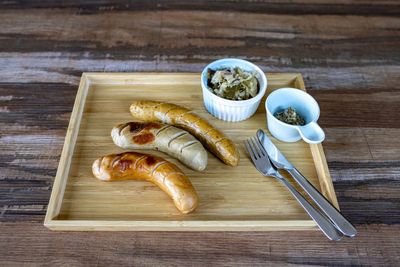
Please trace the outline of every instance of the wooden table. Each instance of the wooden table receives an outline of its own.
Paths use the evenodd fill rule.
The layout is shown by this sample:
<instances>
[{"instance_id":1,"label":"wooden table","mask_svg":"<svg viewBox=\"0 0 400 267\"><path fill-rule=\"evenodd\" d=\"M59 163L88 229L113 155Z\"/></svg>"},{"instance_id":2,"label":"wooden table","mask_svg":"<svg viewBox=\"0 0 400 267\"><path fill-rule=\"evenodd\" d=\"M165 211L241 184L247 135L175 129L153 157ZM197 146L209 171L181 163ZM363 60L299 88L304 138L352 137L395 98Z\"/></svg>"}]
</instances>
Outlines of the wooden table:
<instances>
[{"instance_id":1,"label":"wooden table","mask_svg":"<svg viewBox=\"0 0 400 267\"><path fill-rule=\"evenodd\" d=\"M258 1L227 2L189 1L138 1L134 4L127 1L91 1L86 4L75 1L54 2L50 1L0 1L0 261L0 265L143 265L147 266L222 265L395 265L400 262L400 178L400 3L396 1L314 1L300 0L265 3ZM309 92L318 100L321 107L320 123L327 133L324 148L342 212L355 224L359 231L357 237L336 243L328 241L320 231L288 232L53 232L42 226L81 72L200 72L207 63L223 57L240 57L254 62L267 72L298 72L302 74Z\"/></svg>"}]
</instances>

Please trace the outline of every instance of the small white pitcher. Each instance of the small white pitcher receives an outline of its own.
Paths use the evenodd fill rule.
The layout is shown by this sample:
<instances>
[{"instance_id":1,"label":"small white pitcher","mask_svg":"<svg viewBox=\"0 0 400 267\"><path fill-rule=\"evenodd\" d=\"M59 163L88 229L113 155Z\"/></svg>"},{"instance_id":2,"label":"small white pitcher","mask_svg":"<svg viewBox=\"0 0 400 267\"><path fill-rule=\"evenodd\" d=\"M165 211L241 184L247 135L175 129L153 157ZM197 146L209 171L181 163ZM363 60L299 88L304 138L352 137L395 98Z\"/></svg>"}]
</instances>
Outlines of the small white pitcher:
<instances>
[{"instance_id":1,"label":"small white pitcher","mask_svg":"<svg viewBox=\"0 0 400 267\"><path fill-rule=\"evenodd\" d=\"M320 110L317 102L311 95L301 90L293 88L282 88L274 91L269 95L265 103L267 115L268 129L273 136L278 139L285 142L296 142L302 138L305 142L312 144L321 143L325 138L325 134L321 127L316 123L320 114ZM306 123L304 126L290 125L279 120L273 115L277 112L281 112L290 107L291 107L302 117L303 117Z\"/></svg>"}]
</instances>

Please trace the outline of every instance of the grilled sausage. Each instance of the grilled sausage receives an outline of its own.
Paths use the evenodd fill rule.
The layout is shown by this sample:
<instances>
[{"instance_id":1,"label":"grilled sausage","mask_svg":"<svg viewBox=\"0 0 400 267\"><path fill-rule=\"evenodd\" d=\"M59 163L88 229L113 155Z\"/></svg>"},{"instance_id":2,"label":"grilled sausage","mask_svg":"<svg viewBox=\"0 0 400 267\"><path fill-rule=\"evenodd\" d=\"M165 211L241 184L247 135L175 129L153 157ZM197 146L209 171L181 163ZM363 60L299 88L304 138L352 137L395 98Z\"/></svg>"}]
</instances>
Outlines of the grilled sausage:
<instances>
[{"instance_id":1,"label":"grilled sausage","mask_svg":"<svg viewBox=\"0 0 400 267\"><path fill-rule=\"evenodd\" d=\"M193 212L197 206L198 202L198 198L195 189L188 178L176 165L165 160L159 157L133 152L126 152L126 153L106 155L95 160L92 166L93 175L98 179L104 181L139 180L143 180L151 182L157 185L173 199L175 205L179 211L185 214Z\"/></svg>"},{"instance_id":2,"label":"grilled sausage","mask_svg":"<svg viewBox=\"0 0 400 267\"><path fill-rule=\"evenodd\" d=\"M205 169L207 165L207 152L199 141L186 131L167 124L155 123L131 122L118 125L112 129L111 134L113 140L116 145L123 148L134 149L156 149L168 154L178 159L185 164L195 170L201 171Z\"/></svg>"},{"instance_id":3,"label":"grilled sausage","mask_svg":"<svg viewBox=\"0 0 400 267\"><path fill-rule=\"evenodd\" d=\"M154 101L136 101L130 105L130 110L131 114L138 119L150 122L161 122L177 126L184 129L194 135L198 139L212 152L225 163L232 166L237 166L239 162L239 154L233 142L222 133L205 120L193 112L186 108L173 104Z\"/></svg>"}]
</instances>

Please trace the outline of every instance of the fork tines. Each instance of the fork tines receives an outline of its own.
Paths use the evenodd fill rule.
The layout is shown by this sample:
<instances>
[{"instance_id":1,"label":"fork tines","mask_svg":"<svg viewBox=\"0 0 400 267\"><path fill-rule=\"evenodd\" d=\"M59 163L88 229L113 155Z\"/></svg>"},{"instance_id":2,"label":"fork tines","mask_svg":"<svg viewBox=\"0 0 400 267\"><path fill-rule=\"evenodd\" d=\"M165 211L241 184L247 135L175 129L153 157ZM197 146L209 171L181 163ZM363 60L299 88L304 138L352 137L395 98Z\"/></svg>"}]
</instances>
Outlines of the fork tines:
<instances>
[{"instance_id":1,"label":"fork tines","mask_svg":"<svg viewBox=\"0 0 400 267\"><path fill-rule=\"evenodd\" d=\"M253 161L267 156L267 154L264 148L260 142L257 137L253 136L244 141L244 143Z\"/></svg>"}]
</instances>

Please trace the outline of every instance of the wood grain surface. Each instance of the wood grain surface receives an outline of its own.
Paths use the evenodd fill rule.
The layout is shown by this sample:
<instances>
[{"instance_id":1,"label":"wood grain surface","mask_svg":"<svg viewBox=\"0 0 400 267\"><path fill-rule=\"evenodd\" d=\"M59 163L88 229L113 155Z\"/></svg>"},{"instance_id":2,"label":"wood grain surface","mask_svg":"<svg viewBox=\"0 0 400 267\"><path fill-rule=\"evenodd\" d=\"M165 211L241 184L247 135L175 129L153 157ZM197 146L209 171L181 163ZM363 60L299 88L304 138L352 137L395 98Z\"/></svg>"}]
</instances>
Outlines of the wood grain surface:
<instances>
[{"instance_id":1,"label":"wood grain surface","mask_svg":"<svg viewBox=\"0 0 400 267\"><path fill-rule=\"evenodd\" d=\"M105 266L116 265L165 266L246 265L255 266L276 265L331 265L396 266L400 260L399 242L400 220L400 123L398 117L400 109L400 5L398 1L328 1L298 0L277 2L251 1L142 1L0 1L0 256L0 264L12 266L31 265ZM162 232L102 233L92 232L54 233L42 226L80 77L83 72L200 72L208 62L224 57L240 57L254 62L266 72L298 72L303 75L307 88L321 106L320 124L326 131L325 152L341 210L357 227L359 234L353 239L346 239L338 243L328 242L321 232L286 232L204 233Z\"/></svg>"}]
</instances>

